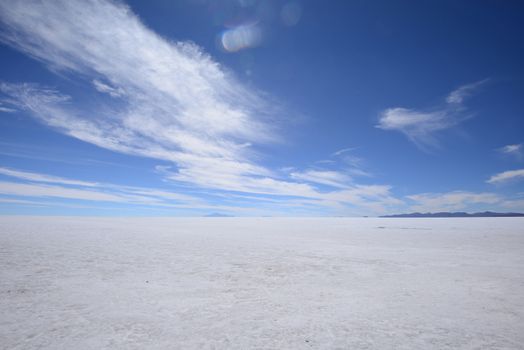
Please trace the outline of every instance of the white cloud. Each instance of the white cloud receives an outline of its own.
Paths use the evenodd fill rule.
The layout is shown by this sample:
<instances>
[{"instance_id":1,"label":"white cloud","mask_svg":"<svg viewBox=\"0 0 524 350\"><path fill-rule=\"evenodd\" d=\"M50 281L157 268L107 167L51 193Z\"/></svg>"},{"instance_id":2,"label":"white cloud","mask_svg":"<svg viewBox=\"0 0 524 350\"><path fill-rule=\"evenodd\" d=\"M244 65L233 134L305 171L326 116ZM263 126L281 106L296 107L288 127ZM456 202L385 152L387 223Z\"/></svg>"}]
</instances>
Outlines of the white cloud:
<instances>
[{"instance_id":1,"label":"white cloud","mask_svg":"<svg viewBox=\"0 0 524 350\"><path fill-rule=\"evenodd\" d=\"M176 193L158 189L129 186L125 186L103 183L85 181L54 176L38 173L23 171L7 168L0 167L0 174L6 176L22 180L32 182L29 184L22 184L18 183L4 182L4 186L0 193L12 195L29 196L47 196L86 200L102 200L122 202L159 203L163 201L167 203L174 201L195 204L201 202L198 198L184 194ZM59 186L42 185L41 183L59 185ZM15 189L21 190L17 193Z\"/></svg>"},{"instance_id":2,"label":"white cloud","mask_svg":"<svg viewBox=\"0 0 524 350\"><path fill-rule=\"evenodd\" d=\"M472 205L479 204L487 204L492 205L500 202L501 198L497 195L493 193L476 193L461 191L453 191L455 192L441 193L426 193L407 196L407 198L415 202L415 204L409 209L413 211L426 212L452 211L457 210L466 209Z\"/></svg>"},{"instance_id":3,"label":"white cloud","mask_svg":"<svg viewBox=\"0 0 524 350\"><path fill-rule=\"evenodd\" d=\"M490 177L487 181L487 183L494 184L504 183L507 182L524 178L524 169L517 169L519 170L514 170L506 171L496 174Z\"/></svg>"},{"instance_id":4,"label":"white cloud","mask_svg":"<svg viewBox=\"0 0 524 350\"><path fill-rule=\"evenodd\" d=\"M0 174L3 175L31 181L39 182L52 183L57 183L69 185L76 185L81 186L92 187L99 186L98 183L82 181L66 179L65 178L47 175L36 173L20 171L8 168L0 167Z\"/></svg>"},{"instance_id":5,"label":"white cloud","mask_svg":"<svg viewBox=\"0 0 524 350\"><path fill-rule=\"evenodd\" d=\"M0 193L6 195L26 196L35 197L53 197L75 199L95 201L99 201L122 202L129 201L130 198L126 198L112 194L105 193L97 191L69 188L58 186L38 184L27 184L10 182L0 181Z\"/></svg>"},{"instance_id":6,"label":"white cloud","mask_svg":"<svg viewBox=\"0 0 524 350\"><path fill-rule=\"evenodd\" d=\"M324 165L331 168L337 167L340 170L335 170L340 173L342 168L345 177L346 177L344 181L347 182L350 180L350 175L356 177L372 177L372 174L366 170L363 169L365 161L362 158L350 153L358 149L358 147L353 147L351 148L344 148L337 151L331 154L331 159L327 159L316 161L315 164Z\"/></svg>"},{"instance_id":7,"label":"white cloud","mask_svg":"<svg viewBox=\"0 0 524 350\"><path fill-rule=\"evenodd\" d=\"M502 148L501 147L501 152L509 154L511 154L519 152L522 150L522 144L514 144L510 145L507 145Z\"/></svg>"},{"instance_id":8,"label":"white cloud","mask_svg":"<svg viewBox=\"0 0 524 350\"><path fill-rule=\"evenodd\" d=\"M446 101L449 104L458 104L458 105L462 104L465 99L473 94L478 88L487 83L489 79L485 79L480 81L465 85L462 86L453 91L447 96Z\"/></svg>"},{"instance_id":9,"label":"white cloud","mask_svg":"<svg viewBox=\"0 0 524 350\"><path fill-rule=\"evenodd\" d=\"M510 144L498 149L498 151L505 155L512 156L519 160L522 159L523 155L523 144Z\"/></svg>"},{"instance_id":10,"label":"white cloud","mask_svg":"<svg viewBox=\"0 0 524 350\"><path fill-rule=\"evenodd\" d=\"M309 204L330 208L340 208L344 205L354 206L366 208L373 212L383 212L389 206L402 204L400 200L396 199L390 192L391 187L384 185L360 185L346 182L350 179L338 172L308 170L303 172L294 172L290 175L293 179L309 182L301 183L289 181L277 180L267 177L246 177L240 178L233 174L218 174L207 181L207 187L225 189L230 191L254 193L264 195L274 195L305 198L310 200ZM204 178L197 174L185 173L172 173L171 178L178 181L184 181L188 178ZM311 183L329 185L339 189L329 192L322 192L316 189Z\"/></svg>"},{"instance_id":11,"label":"white cloud","mask_svg":"<svg viewBox=\"0 0 524 350\"><path fill-rule=\"evenodd\" d=\"M436 146L436 140L433 135L435 132L447 129L461 121L452 117L449 112L445 110L441 110L430 112L424 112L403 108L390 108L382 112L378 127L384 130L397 130L404 134L413 142L418 146L422 148L426 146Z\"/></svg>"},{"instance_id":12,"label":"white cloud","mask_svg":"<svg viewBox=\"0 0 524 350\"><path fill-rule=\"evenodd\" d=\"M292 179L302 181L316 183L330 186L340 188L345 188L349 187L349 183L351 182L351 178L345 174L337 171L319 170L309 170L302 172L293 172L289 175Z\"/></svg>"},{"instance_id":13,"label":"white cloud","mask_svg":"<svg viewBox=\"0 0 524 350\"><path fill-rule=\"evenodd\" d=\"M47 203L46 202L42 202L26 200L19 199L5 198L0 198L0 203L5 204L11 204L29 206L42 207L46 207Z\"/></svg>"},{"instance_id":14,"label":"white cloud","mask_svg":"<svg viewBox=\"0 0 524 350\"><path fill-rule=\"evenodd\" d=\"M90 88L117 98L76 109L76 100L54 89L34 84L0 84L0 89L15 105L43 123L64 134L112 151L157 159L173 163L174 171L164 171L164 176L172 181L214 190L244 192L256 194L301 197L320 205L337 206L341 204L381 206L393 202L388 186L382 187L353 185L349 188L328 193L320 192L311 184L280 179L273 171L258 163L259 156L255 150L259 145L280 141L278 116L284 111L266 96L242 84L230 73L202 51L198 46L188 42L169 42L149 29L124 5L118 2L98 0L59 0L50 2L13 0L9 2L0 2L0 21L3 27L1 38L3 42L41 61L51 69L84 80ZM52 193L72 193L40 184L40 192L33 184L28 187L17 187L19 192ZM118 191L125 192L125 196L153 197L153 193L112 187L111 197ZM37 179L35 175L17 174L26 180L54 183L51 177ZM331 183L340 187L348 178L331 178ZM314 174L317 181L326 181L329 174ZM74 192L80 196L105 196ZM381 187L379 193L372 193Z\"/></svg>"},{"instance_id":15,"label":"white cloud","mask_svg":"<svg viewBox=\"0 0 524 350\"><path fill-rule=\"evenodd\" d=\"M100 92L109 94L112 97L119 97L124 95L125 93L123 89L121 88L115 88L108 85L96 79L92 81L94 88Z\"/></svg>"},{"instance_id":16,"label":"white cloud","mask_svg":"<svg viewBox=\"0 0 524 350\"><path fill-rule=\"evenodd\" d=\"M460 87L449 94L446 100L446 104L427 110L421 110L398 107L393 108L389 108L381 112L377 127L384 130L393 130L401 132L411 141L423 150L429 147L436 147L438 144L435 134L439 132L450 128L462 122L469 117L463 105L464 99L469 96L488 80L483 80Z\"/></svg>"},{"instance_id":17,"label":"white cloud","mask_svg":"<svg viewBox=\"0 0 524 350\"><path fill-rule=\"evenodd\" d=\"M0 112L8 113L12 113L17 111L16 110L12 108L6 107L1 103L0 104Z\"/></svg>"},{"instance_id":18,"label":"white cloud","mask_svg":"<svg viewBox=\"0 0 524 350\"><path fill-rule=\"evenodd\" d=\"M220 172L233 173L238 176L269 175L270 171L251 162L254 153L250 144L271 142L278 139L272 118L277 107L261 98L258 93L245 87L195 45L187 42L168 42L144 26L125 5L107 1L71 1L42 2L36 1L16 1L0 4L0 17L4 25L2 39L7 43L44 62L54 70L60 70L89 77L97 90L119 96L127 106L122 108L121 101L114 105L95 106L81 111L75 110L71 99L55 90L28 84L2 84L2 91L21 107L43 122L66 134L114 151L166 160L176 163L179 170L209 177ZM206 178L194 181L204 183ZM207 168L205 175L200 171Z\"/></svg>"},{"instance_id":19,"label":"white cloud","mask_svg":"<svg viewBox=\"0 0 524 350\"><path fill-rule=\"evenodd\" d=\"M354 147L347 147L349 148L345 148L335 151L337 152L332 153L331 156L336 157L355 150L358 148Z\"/></svg>"},{"instance_id":20,"label":"white cloud","mask_svg":"<svg viewBox=\"0 0 524 350\"><path fill-rule=\"evenodd\" d=\"M174 208L196 210L220 210L239 214L282 215L282 210L294 212L312 212L342 210L345 205L364 208L369 212L384 213L387 207L402 203L391 195L389 186L371 185L357 185L347 186L340 190L329 192L320 192L308 184L276 180L269 178L243 178L243 183L236 181L241 179L219 177L218 182L209 185L234 192L219 193L206 193L211 197L236 198L231 205L213 204L197 196L160 189L92 182L6 168L0 168L0 174L28 182L24 183L4 181L0 181L0 195L24 197L36 197L119 203L133 206ZM263 196L274 195L293 197L282 200ZM161 169L166 176L176 176L165 169ZM254 194L249 196L241 195L235 192L248 192ZM239 202L237 198L249 198L248 202ZM318 173L319 181L325 180Z\"/></svg>"},{"instance_id":21,"label":"white cloud","mask_svg":"<svg viewBox=\"0 0 524 350\"><path fill-rule=\"evenodd\" d=\"M97 202L103 202L115 204L124 204L131 207L139 207L149 209L156 209L160 208L169 209L185 209L192 213L204 210L217 210L226 211L232 213L242 213L249 212L250 208L242 208L237 206L217 205L204 202L198 200L190 202L180 202L177 194L156 190L129 188L124 192L125 189L116 185L107 188L99 189L72 188L58 185L50 185L38 183L18 183L14 182L0 181L0 195L36 198L53 198L57 200L75 200ZM24 205L61 205L69 207L82 207L75 204L56 202L38 202L7 198L0 198L0 202ZM97 206L92 208L96 208L100 209L104 207ZM176 198L174 202L169 199Z\"/></svg>"}]
</instances>

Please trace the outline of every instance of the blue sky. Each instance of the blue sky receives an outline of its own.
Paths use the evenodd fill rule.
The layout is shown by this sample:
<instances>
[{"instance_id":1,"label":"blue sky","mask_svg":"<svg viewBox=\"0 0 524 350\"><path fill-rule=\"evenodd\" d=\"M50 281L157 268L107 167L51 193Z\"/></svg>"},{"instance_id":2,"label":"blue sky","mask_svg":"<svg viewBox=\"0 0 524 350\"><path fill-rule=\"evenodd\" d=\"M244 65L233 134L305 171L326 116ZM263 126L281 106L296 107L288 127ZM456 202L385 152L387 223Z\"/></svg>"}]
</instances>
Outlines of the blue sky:
<instances>
[{"instance_id":1,"label":"blue sky","mask_svg":"<svg viewBox=\"0 0 524 350\"><path fill-rule=\"evenodd\" d=\"M427 1L281 1L259 0L102 1L58 0L53 2L0 0L0 213L28 215L145 215L199 216L214 213L244 216L356 216L418 211L524 211L524 25L524 5L518 1Z\"/></svg>"}]
</instances>

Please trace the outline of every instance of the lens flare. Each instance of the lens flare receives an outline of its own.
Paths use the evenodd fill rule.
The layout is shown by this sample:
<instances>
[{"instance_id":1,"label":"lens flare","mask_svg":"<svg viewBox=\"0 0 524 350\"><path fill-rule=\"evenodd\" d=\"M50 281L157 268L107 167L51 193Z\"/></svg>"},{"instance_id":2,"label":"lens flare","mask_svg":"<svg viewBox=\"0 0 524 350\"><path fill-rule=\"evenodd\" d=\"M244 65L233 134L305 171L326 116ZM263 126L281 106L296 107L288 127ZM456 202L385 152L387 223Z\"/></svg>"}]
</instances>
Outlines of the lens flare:
<instances>
[{"instance_id":1,"label":"lens flare","mask_svg":"<svg viewBox=\"0 0 524 350\"><path fill-rule=\"evenodd\" d=\"M220 42L223 49L229 52L236 52L241 50L258 46L262 43L263 35L261 28L256 25L243 25L224 31L221 35Z\"/></svg>"}]
</instances>

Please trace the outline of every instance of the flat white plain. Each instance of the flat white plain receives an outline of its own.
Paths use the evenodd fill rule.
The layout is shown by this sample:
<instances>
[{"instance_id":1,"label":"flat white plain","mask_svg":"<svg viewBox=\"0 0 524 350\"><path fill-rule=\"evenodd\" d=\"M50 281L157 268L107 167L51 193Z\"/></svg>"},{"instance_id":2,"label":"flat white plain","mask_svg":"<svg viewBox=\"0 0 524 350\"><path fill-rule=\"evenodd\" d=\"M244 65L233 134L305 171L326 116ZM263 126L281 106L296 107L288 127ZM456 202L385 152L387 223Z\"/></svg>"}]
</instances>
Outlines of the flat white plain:
<instances>
[{"instance_id":1,"label":"flat white plain","mask_svg":"<svg viewBox=\"0 0 524 350\"><path fill-rule=\"evenodd\" d=\"M345 218L71 218L1 217L0 225L0 349L15 349L522 349L524 342L524 220L519 218L413 219Z\"/></svg>"}]
</instances>

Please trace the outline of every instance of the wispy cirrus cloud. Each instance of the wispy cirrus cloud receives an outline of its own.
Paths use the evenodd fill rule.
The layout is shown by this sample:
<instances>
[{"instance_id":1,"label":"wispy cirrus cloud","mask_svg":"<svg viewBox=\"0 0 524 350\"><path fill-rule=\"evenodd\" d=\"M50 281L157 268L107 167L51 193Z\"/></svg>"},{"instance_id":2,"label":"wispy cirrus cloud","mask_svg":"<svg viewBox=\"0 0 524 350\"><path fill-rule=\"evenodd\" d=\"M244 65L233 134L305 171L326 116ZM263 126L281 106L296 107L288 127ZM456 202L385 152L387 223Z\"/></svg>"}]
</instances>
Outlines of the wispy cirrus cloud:
<instances>
[{"instance_id":1,"label":"wispy cirrus cloud","mask_svg":"<svg viewBox=\"0 0 524 350\"><path fill-rule=\"evenodd\" d=\"M336 151L331 154L332 157L336 157L341 156L348 153L349 152L351 152L357 149L357 147L345 147L347 148L343 148Z\"/></svg>"},{"instance_id":2,"label":"wispy cirrus cloud","mask_svg":"<svg viewBox=\"0 0 524 350\"><path fill-rule=\"evenodd\" d=\"M198 194L192 195L161 189L92 182L6 168L0 168L0 175L18 180L17 182L5 180L0 180L0 196L0 202L22 205L46 205L45 199L54 199L59 201L48 202L51 206L66 205L60 200L71 200L80 201L77 205L83 206L85 202L102 202L112 204L124 204L128 207L139 207L147 209L183 209L192 214L212 210L237 215L281 215L285 213L307 214L313 212L334 213L332 212L346 213L347 206L368 212L385 213L388 207L402 203L391 195L389 186L372 185L368 186L357 185L332 192L319 192L306 184L297 184L287 187L281 184L267 183L266 193L259 185L245 184L235 190L239 192L249 192L257 194L281 195L291 197L284 200L270 197L225 192L207 193L206 197L212 201L202 199ZM222 198L218 205L212 198ZM35 197L41 201L34 201Z\"/></svg>"},{"instance_id":3,"label":"wispy cirrus cloud","mask_svg":"<svg viewBox=\"0 0 524 350\"><path fill-rule=\"evenodd\" d=\"M452 191L454 192L440 193L426 193L407 196L407 198L414 202L416 204L411 205L410 210L414 211L427 212L453 211L465 209L470 207L473 205L485 204L491 206L501 202L502 198L496 194L487 192L481 193L476 193L464 191Z\"/></svg>"},{"instance_id":4,"label":"wispy cirrus cloud","mask_svg":"<svg viewBox=\"0 0 524 350\"><path fill-rule=\"evenodd\" d=\"M290 177L295 180L310 182L329 186L339 188L346 188L350 187L351 178L345 174L338 171L326 170L307 170L302 172L291 172Z\"/></svg>"},{"instance_id":5,"label":"wispy cirrus cloud","mask_svg":"<svg viewBox=\"0 0 524 350\"><path fill-rule=\"evenodd\" d=\"M6 176L17 178L30 181L49 183L58 183L68 185L72 185L88 187L96 187L100 185L100 184L93 182L66 179L61 177L52 176L38 173L27 172L3 167L0 167L0 174Z\"/></svg>"},{"instance_id":6,"label":"wispy cirrus cloud","mask_svg":"<svg viewBox=\"0 0 524 350\"><path fill-rule=\"evenodd\" d=\"M79 110L75 109L71 98L55 90L32 84L2 84L1 90L21 107L43 122L68 135L114 151L175 162L182 178L188 180L184 174L203 175L226 172L238 176L268 176L271 172L249 160L254 151L248 145L275 141L278 137L274 124L266 122L275 115L275 107L254 90L247 88L195 45L187 42L168 42L144 26L128 7L117 1L58 1L46 4L36 1L16 1L0 4L0 18L3 24L2 41L42 61L52 69L90 78L96 90L121 98L118 104ZM202 184L206 179L195 179Z\"/></svg>"},{"instance_id":7,"label":"wispy cirrus cloud","mask_svg":"<svg viewBox=\"0 0 524 350\"><path fill-rule=\"evenodd\" d=\"M92 83L96 90L102 93L106 93L110 95L112 97L120 97L124 95L125 91L121 88L116 88L109 85L99 80L96 79L92 81Z\"/></svg>"},{"instance_id":8,"label":"wispy cirrus cloud","mask_svg":"<svg viewBox=\"0 0 524 350\"><path fill-rule=\"evenodd\" d=\"M2 103L0 101L0 112L8 113L12 113L17 111L16 110L12 108L8 107L7 107Z\"/></svg>"},{"instance_id":9,"label":"wispy cirrus cloud","mask_svg":"<svg viewBox=\"0 0 524 350\"><path fill-rule=\"evenodd\" d=\"M7 168L0 168L0 175L18 180L18 182L0 180L0 195L9 197L0 198L0 202L26 206L64 206L76 208L123 209L140 208L150 210L157 210L182 209L185 213L196 214L207 211L216 210L233 214L253 213L253 208L230 205L212 203L196 196L161 189L132 186L126 186L108 183L91 182ZM107 207L102 207L98 204L94 207L85 206L90 202L97 203L106 203Z\"/></svg>"},{"instance_id":10,"label":"wispy cirrus cloud","mask_svg":"<svg viewBox=\"0 0 524 350\"><path fill-rule=\"evenodd\" d=\"M371 173L365 169L365 160L359 156L353 154L359 147L347 147L333 152L328 159L323 159L315 162L316 165L320 165L328 167L330 172L332 168L336 168L336 172L344 175L346 183L354 177L372 177ZM323 171L322 169L317 171Z\"/></svg>"},{"instance_id":11,"label":"wispy cirrus cloud","mask_svg":"<svg viewBox=\"0 0 524 350\"><path fill-rule=\"evenodd\" d=\"M425 149L428 147L433 147L437 145L437 141L433 133L447 129L461 122L463 118L454 118L452 113L447 110L438 110L429 112L403 108L390 108L381 113L379 124L376 126L384 130L393 130L401 132L420 148Z\"/></svg>"},{"instance_id":12,"label":"wispy cirrus cloud","mask_svg":"<svg viewBox=\"0 0 524 350\"><path fill-rule=\"evenodd\" d=\"M0 194L29 197L51 197L73 199L81 200L98 201L121 202L133 202L134 197L118 195L91 190L72 188L54 185L42 184L31 184L11 182L4 181L0 181Z\"/></svg>"},{"instance_id":13,"label":"wispy cirrus cloud","mask_svg":"<svg viewBox=\"0 0 524 350\"><path fill-rule=\"evenodd\" d=\"M196 198L188 200L189 196L179 196L175 193L161 190L131 187L126 188L116 185L107 184L102 188L73 188L58 184L24 183L5 181L0 181L0 195L11 197L0 198L0 202L22 205L55 206L96 208L103 209L98 203L104 202L108 205L125 205L125 208L141 208L149 211L160 209L182 210L193 215L206 211L217 210L233 214L252 213L253 208L243 207L232 205L223 205L206 202ZM88 201L98 205L89 207L82 204ZM40 201L18 199L21 198L39 198ZM74 202L64 202L64 200L74 200ZM106 207L111 210L117 207ZM177 213L172 210L172 214ZM54 199L54 201L47 200Z\"/></svg>"},{"instance_id":14,"label":"wispy cirrus cloud","mask_svg":"<svg viewBox=\"0 0 524 350\"><path fill-rule=\"evenodd\" d=\"M389 108L381 112L377 127L384 130L392 130L401 132L411 141L421 149L427 149L438 145L436 134L457 125L470 117L466 110L464 103L465 99L470 96L489 80L485 79L474 83L464 85L451 92L446 98L446 102L442 105L423 110L399 107Z\"/></svg>"},{"instance_id":15,"label":"wispy cirrus cloud","mask_svg":"<svg viewBox=\"0 0 524 350\"><path fill-rule=\"evenodd\" d=\"M356 177L371 177L370 173L363 169L364 160L353 153L358 147L348 147L333 152L328 159L325 159L315 162L315 166L301 171L294 169L290 169L289 177L295 181L299 181L327 186L335 188L348 189L357 185L354 179Z\"/></svg>"},{"instance_id":16,"label":"wispy cirrus cloud","mask_svg":"<svg viewBox=\"0 0 524 350\"><path fill-rule=\"evenodd\" d=\"M244 192L257 194L298 197L310 199L309 206L314 204L318 207L339 208L343 205L355 206L383 211L385 207L395 202L388 186L349 184L349 176L338 174L336 179L331 178L331 185L347 190L324 193L318 190L312 184L326 184L327 176L336 172L321 172L313 173L306 171L300 176L298 172L290 176L291 181L274 178L270 170L253 162L226 161L220 157L209 157L203 158L190 153L173 152L132 138L129 144L114 141L127 140L127 134L123 133L120 140L108 139L105 133L111 126L102 124L96 125L89 122L85 122L60 108L55 108L55 104L68 103L70 99L50 89L40 89L31 84L13 85L2 84L0 88L7 92L9 89L22 90L18 95L21 101L27 101L26 108L38 108L38 116L45 116L48 124L63 131L64 125L73 121L80 123L80 127L73 130L64 130L66 134L115 151L171 161L177 166L175 171L164 168L162 172L165 178L172 181L194 185L198 188L205 188L226 191ZM51 177L34 174L23 174L23 178L30 180L47 180L43 182L54 182ZM56 188L46 188L38 192L35 187L25 188L37 193L58 193L57 197L70 191L61 192ZM7 175L17 174L13 169L3 172ZM76 192L80 199L88 199L90 195L84 196ZM373 192L378 188L382 188L380 192ZM24 191L18 194L24 196ZM179 166L188 164L192 166ZM183 163L187 159L189 163Z\"/></svg>"},{"instance_id":17,"label":"wispy cirrus cloud","mask_svg":"<svg viewBox=\"0 0 524 350\"><path fill-rule=\"evenodd\" d=\"M523 145L522 143L520 144L510 144L500 148L496 150L502 154L513 157L518 160L521 160L523 157Z\"/></svg>"},{"instance_id":18,"label":"wispy cirrus cloud","mask_svg":"<svg viewBox=\"0 0 524 350\"><path fill-rule=\"evenodd\" d=\"M201 189L301 198L309 204L335 209L344 205L380 208L396 202L387 185L367 185L349 184L349 177L331 171L295 171L293 175L282 177L259 162L258 146L279 141L279 115L286 112L266 95L241 83L236 77L206 54L201 48L189 42L173 42L166 40L146 27L125 4L115 1L93 0L59 0L50 2L14 0L0 3L1 41L42 62L51 69L83 82L87 94L98 92L112 96L94 105L78 104L81 92L73 97L52 88L30 83L0 83L0 91L18 108L61 133L112 151L170 162L172 166L164 168L162 174L167 180ZM37 181L45 184L4 185L4 191L10 190L12 194L44 193L115 200L135 196L155 197L152 190L93 186L63 182L60 186L75 185L84 187L61 191L57 180L40 174L20 174L11 169L9 174L28 181ZM336 188L329 192L320 191L317 186L328 182ZM108 188L112 193L105 197ZM188 205L195 204L188 198Z\"/></svg>"},{"instance_id":19,"label":"wispy cirrus cloud","mask_svg":"<svg viewBox=\"0 0 524 350\"><path fill-rule=\"evenodd\" d=\"M19 170L10 168L0 167L0 175L11 178L24 181L24 182L16 182L2 181L0 187L0 194L36 197L52 197L84 200L99 201L121 202L147 204L176 202L197 204L203 201L193 196L156 189L140 187L127 186L78 180L38 173Z\"/></svg>"},{"instance_id":20,"label":"wispy cirrus cloud","mask_svg":"<svg viewBox=\"0 0 524 350\"><path fill-rule=\"evenodd\" d=\"M500 184L509 182L517 180L521 180L524 179L524 169L519 169L515 170L511 170L498 173L490 177L486 182L492 184Z\"/></svg>"},{"instance_id":21,"label":"wispy cirrus cloud","mask_svg":"<svg viewBox=\"0 0 524 350\"><path fill-rule=\"evenodd\" d=\"M464 101L467 98L474 94L478 89L489 81L489 79L485 79L469 84L464 85L451 92L446 98L446 102L451 105L461 105Z\"/></svg>"},{"instance_id":22,"label":"wispy cirrus cloud","mask_svg":"<svg viewBox=\"0 0 524 350\"><path fill-rule=\"evenodd\" d=\"M195 45L187 42L168 42L145 27L125 5L110 1L73 1L45 3L37 1L16 1L0 4L3 27L2 41L42 61L53 69L91 77L95 88L99 91L120 95L127 93L126 108L107 106L79 111L63 103L69 101L68 97L56 91L27 84L15 85L3 84L3 91L22 107L30 111L42 121L72 136L113 150L177 161L183 167L191 167L193 163L219 157L224 161L222 166L244 164L245 140L266 142L276 138L274 131L263 119L272 108L256 93L246 88Z\"/></svg>"}]
</instances>

